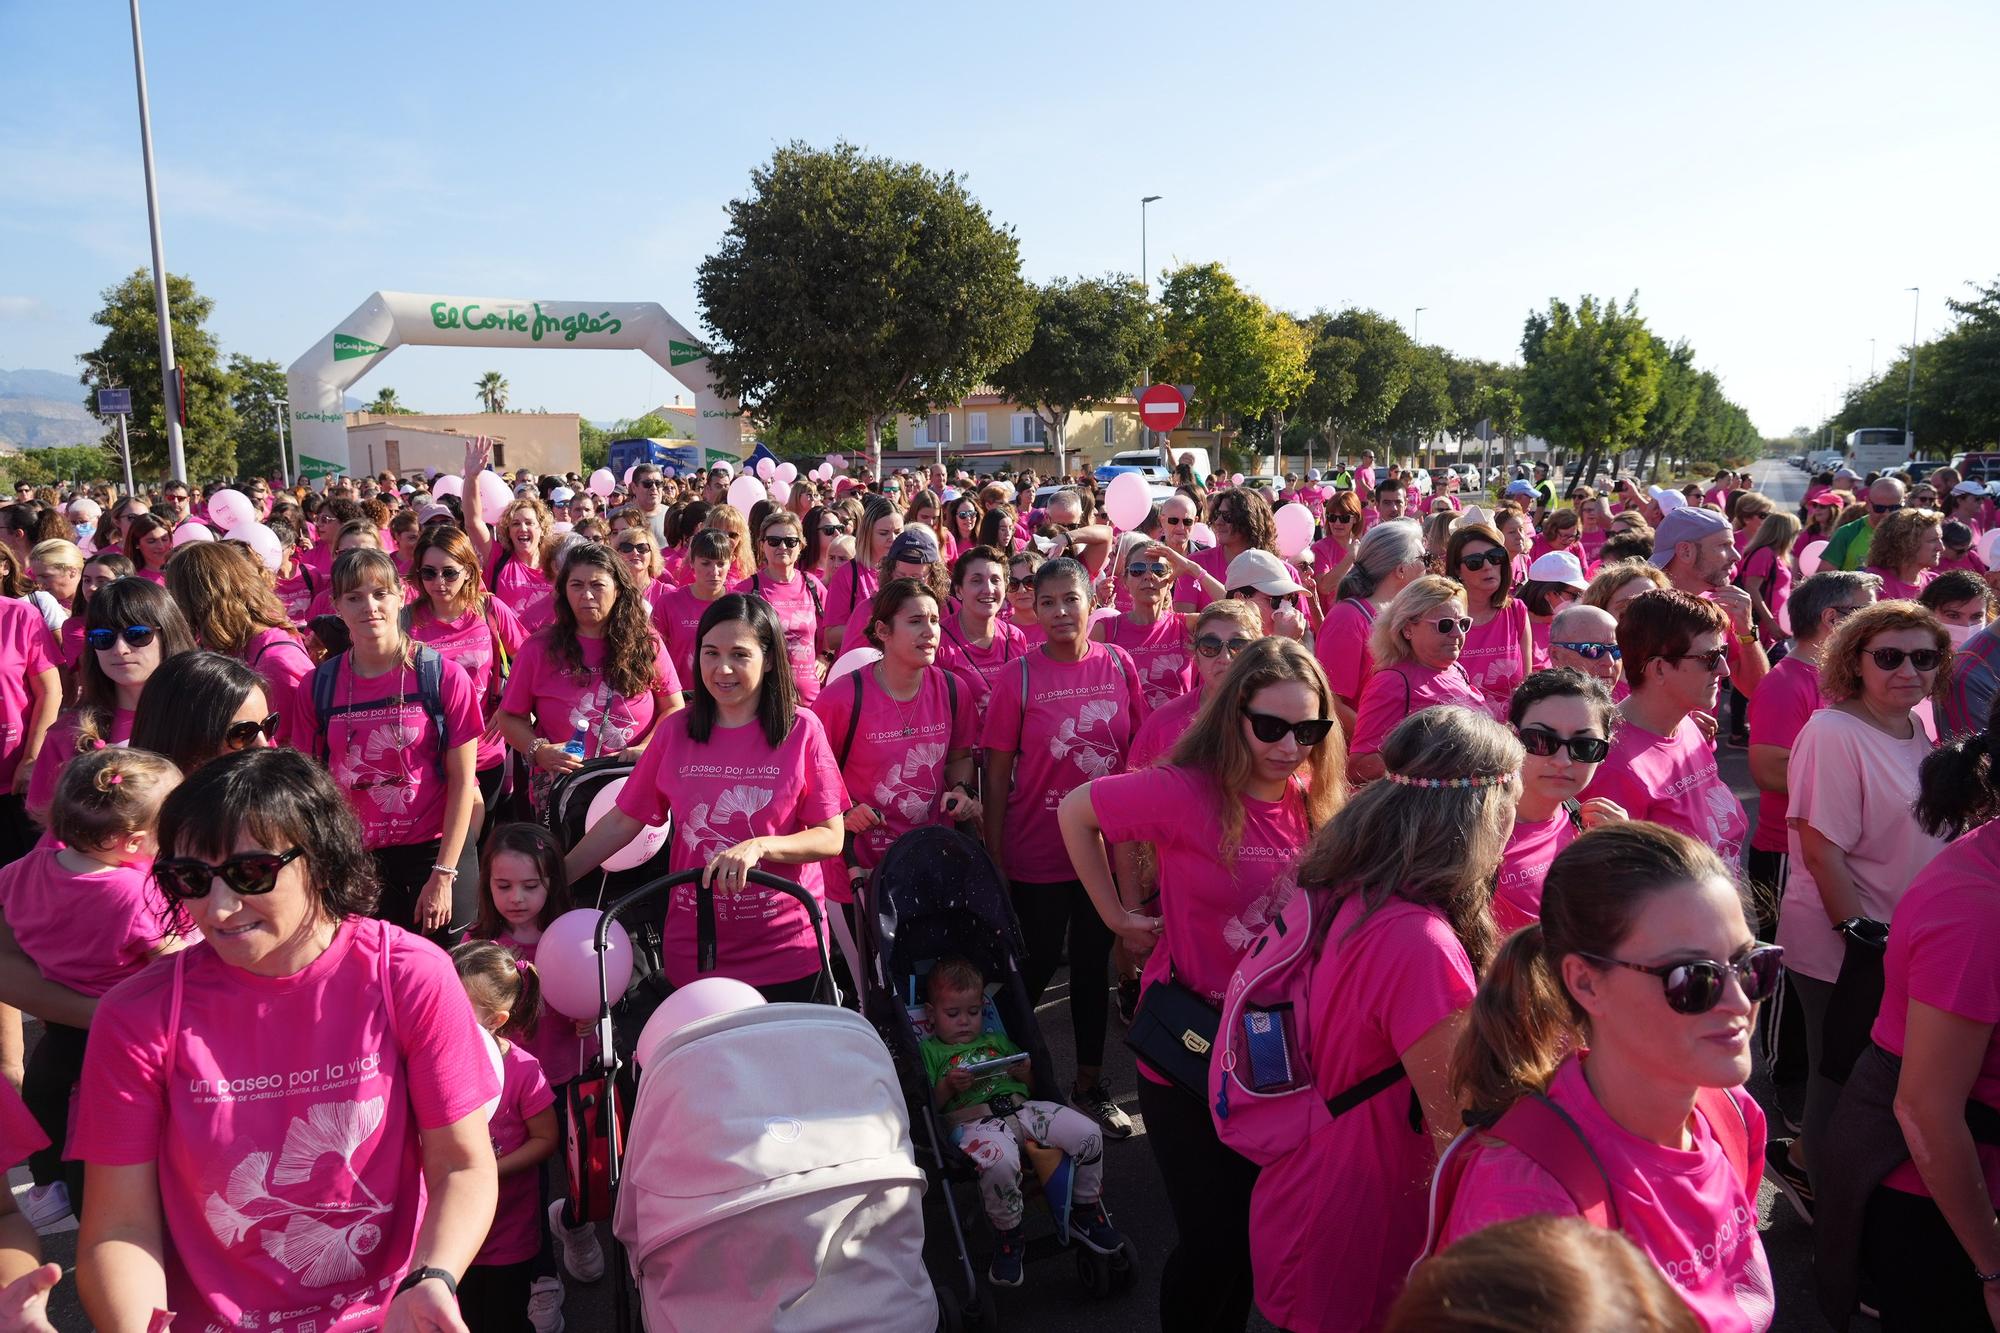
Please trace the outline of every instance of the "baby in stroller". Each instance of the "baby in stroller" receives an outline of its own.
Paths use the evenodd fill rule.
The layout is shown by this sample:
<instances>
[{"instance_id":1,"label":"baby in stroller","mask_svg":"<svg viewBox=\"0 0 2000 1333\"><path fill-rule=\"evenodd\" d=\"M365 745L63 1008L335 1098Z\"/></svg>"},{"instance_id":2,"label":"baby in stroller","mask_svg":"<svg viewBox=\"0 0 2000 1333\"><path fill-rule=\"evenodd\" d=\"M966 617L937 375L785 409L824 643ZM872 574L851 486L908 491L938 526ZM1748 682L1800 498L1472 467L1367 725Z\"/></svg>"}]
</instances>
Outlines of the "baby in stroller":
<instances>
[{"instance_id":1,"label":"baby in stroller","mask_svg":"<svg viewBox=\"0 0 2000 1333\"><path fill-rule=\"evenodd\" d=\"M934 1105L953 1127L952 1140L977 1165L983 1204L998 1238L987 1276L995 1285L1017 1287L1024 1281L1023 1197L1020 1185L1023 1155L1067 1153L1071 1172L1069 1234L1100 1254L1116 1254L1125 1240L1112 1226L1102 1204L1103 1142L1098 1124L1080 1112L1054 1102L1032 1099L1030 1057L1003 1033L985 1031L985 979L975 965L964 958L945 958L932 965L927 982L927 1013L932 1031L919 1045Z\"/></svg>"}]
</instances>

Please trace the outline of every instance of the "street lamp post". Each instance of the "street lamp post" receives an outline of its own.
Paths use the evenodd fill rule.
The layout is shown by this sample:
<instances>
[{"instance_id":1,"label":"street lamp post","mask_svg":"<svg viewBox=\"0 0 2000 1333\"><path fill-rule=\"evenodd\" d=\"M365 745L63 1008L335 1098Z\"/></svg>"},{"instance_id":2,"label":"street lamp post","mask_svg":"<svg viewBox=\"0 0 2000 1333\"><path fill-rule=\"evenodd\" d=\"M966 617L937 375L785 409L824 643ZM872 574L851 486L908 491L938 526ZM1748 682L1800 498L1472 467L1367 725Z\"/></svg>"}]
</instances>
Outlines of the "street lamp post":
<instances>
[{"instance_id":1,"label":"street lamp post","mask_svg":"<svg viewBox=\"0 0 2000 1333\"><path fill-rule=\"evenodd\" d=\"M1141 198L1142 224L1142 277L1147 303L1151 300L1150 274L1147 249L1147 206L1161 199L1160 195L1149 195ZM1151 429L1146 426L1142 408L1141 413L1141 442L1143 448L1156 448ZM1150 387L1150 366L1142 369L1141 388Z\"/></svg>"},{"instance_id":2,"label":"street lamp post","mask_svg":"<svg viewBox=\"0 0 2000 1333\"><path fill-rule=\"evenodd\" d=\"M283 485L289 486L294 478L287 452L285 436L285 423L289 405L288 400L280 398L274 398L270 400L277 416L277 425L281 472Z\"/></svg>"},{"instance_id":3,"label":"street lamp post","mask_svg":"<svg viewBox=\"0 0 2000 1333\"><path fill-rule=\"evenodd\" d=\"M1413 315L1411 339L1414 346L1420 346L1420 316L1428 307L1416 306ZM1425 450L1426 456L1423 465L1428 469L1434 459L1429 456L1430 450ZM1412 445L1412 457L1416 455L1418 448L1418 442L1413 436Z\"/></svg>"},{"instance_id":4,"label":"street lamp post","mask_svg":"<svg viewBox=\"0 0 2000 1333\"><path fill-rule=\"evenodd\" d=\"M129 0L146 196L152 256L163 387L163 406L168 446L168 474L171 479L187 480L175 361L157 195L148 96L138 0Z\"/></svg>"},{"instance_id":5,"label":"street lamp post","mask_svg":"<svg viewBox=\"0 0 2000 1333\"><path fill-rule=\"evenodd\" d=\"M1920 298L1920 288L1914 287L1908 289L1913 295L1912 337L1909 356L1909 368L1906 392L1905 441L1906 452L1914 453L1914 444L1912 430L1914 387L1918 353L1918 326Z\"/></svg>"}]
</instances>

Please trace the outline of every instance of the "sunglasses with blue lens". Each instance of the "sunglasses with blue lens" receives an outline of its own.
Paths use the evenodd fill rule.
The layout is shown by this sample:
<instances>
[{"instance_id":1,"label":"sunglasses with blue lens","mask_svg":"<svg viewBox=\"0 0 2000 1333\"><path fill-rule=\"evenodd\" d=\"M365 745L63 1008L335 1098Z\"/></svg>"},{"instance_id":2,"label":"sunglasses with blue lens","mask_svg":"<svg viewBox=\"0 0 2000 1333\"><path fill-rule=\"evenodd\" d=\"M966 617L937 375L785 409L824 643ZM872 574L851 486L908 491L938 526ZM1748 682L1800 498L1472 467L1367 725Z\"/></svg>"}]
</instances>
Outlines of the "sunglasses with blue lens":
<instances>
[{"instance_id":1,"label":"sunglasses with blue lens","mask_svg":"<svg viewBox=\"0 0 2000 1333\"><path fill-rule=\"evenodd\" d=\"M90 649L102 651L111 649L120 637L132 648L142 648L153 642L157 633L156 628L148 625L126 625L122 629L102 628L92 628L86 631L86 638Z\"/></svg>"}]
</instances>

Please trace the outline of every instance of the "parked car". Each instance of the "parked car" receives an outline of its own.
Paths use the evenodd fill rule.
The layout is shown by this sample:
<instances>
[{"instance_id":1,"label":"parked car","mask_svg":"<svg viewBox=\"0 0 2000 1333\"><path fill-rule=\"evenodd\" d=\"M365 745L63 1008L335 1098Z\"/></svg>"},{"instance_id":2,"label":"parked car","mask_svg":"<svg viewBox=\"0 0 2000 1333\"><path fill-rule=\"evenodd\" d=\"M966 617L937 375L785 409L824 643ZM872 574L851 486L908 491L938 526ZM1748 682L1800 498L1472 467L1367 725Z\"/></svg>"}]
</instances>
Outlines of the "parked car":
<instances>
[{"instance_id":1,"label":"parked car","mask_svg":"<svg viewBox=\"0 0 2000 1333\"><path fill-rule=\"evenodd\" d=\"M1969 452L1959 457L1954 464L1963 479L1984 483L2000 482L2000 452Z\"/></svg>"}]
</instances>

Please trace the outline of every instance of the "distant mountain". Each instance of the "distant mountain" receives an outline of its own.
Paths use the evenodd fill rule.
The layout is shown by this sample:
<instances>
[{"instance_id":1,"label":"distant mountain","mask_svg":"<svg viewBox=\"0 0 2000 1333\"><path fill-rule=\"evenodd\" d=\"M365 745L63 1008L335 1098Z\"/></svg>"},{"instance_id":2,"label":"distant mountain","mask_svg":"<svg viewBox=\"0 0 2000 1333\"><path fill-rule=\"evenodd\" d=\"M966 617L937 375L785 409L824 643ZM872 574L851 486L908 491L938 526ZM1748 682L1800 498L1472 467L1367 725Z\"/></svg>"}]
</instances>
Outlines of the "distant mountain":
<instances>
[{"instance_id":1,"label":"distant mountain","mask_svg":"<svg viewBox=\"0 0 2000 1333\"><path fill-rule=\"evenodd\" d=\"M0 399L19 398L75 398L83 392L81 382L75 374L35 369L0 370Z\"/></svg>"},{"instance_id":2,"label":"distant mountain","mask_svg":"<svg viewBox=\"0 0 2000 1333\"><path fill-rule=\"evenodd\" d=\"M92 443L102 437L102 425L82 405L83 386L74 374L36 369L0 370L0 444L29 448Z\"/></svg>"}]
</instances>

